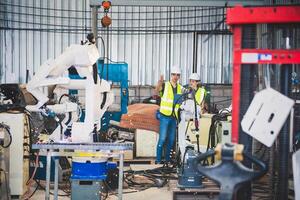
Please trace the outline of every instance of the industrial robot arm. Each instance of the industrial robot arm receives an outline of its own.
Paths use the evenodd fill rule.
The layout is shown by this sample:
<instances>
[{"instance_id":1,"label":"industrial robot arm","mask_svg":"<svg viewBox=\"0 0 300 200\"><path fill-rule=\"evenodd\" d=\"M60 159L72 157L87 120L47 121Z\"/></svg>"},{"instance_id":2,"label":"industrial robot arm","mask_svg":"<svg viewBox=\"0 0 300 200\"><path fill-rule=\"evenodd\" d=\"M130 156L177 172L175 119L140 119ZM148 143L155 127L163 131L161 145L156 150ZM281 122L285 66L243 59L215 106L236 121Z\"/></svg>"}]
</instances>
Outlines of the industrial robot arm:
<instances>
[{"instance_id":1,"label":"industrial robot arm","mask_svg":"<svg viewBox=\"0 0 300 200\"><path fill-rule=\"evenodd\" d=\"M109 106L113 103L113 94L110 89L110 85L106 80L101 80L95 71L97 68L96 63L99 57L99 53L97 47L91 43L87 43L83 45L72 45L65 49L65 51L55 59L46 61L39 69L39 70L27 84L27 89L38 101L37 105L25 107L30 111L36 111L45 112L45 108L54 112L55 113L62 113L75 112L77 109L77 103L68 102L63 105L62 104L58 104L46 106L47 101L49 100L47 96L43 91L43 87L48 86L55 85L58 87L68 89L78 89L85 90L85 117L84 122L76 122L72 123L72 128L71 132L72 136L72 141L77 142L92 142L92 133L100 128L100 119ZM75 66L76 69L79 75L86 79L76 80L71 80L66 73L71 66Z\"/></svg>"},{"instance_id":2,"label":"industrial robot arm","mask_svg":"<svg viewBox=\"0 0 300 200\"><path fill-rule=\"evenodd\" d=\"M27 85L27 89L38 101L37 107L39 108L45 104L49 100L47 96L41 89L42 87L54 85L69 85L72 83L68 77L62 76L71 66L75 66L80 76L85 77L90 75L93 66L96 62L99 57L99 52L95 45L91 44L79 45L74 44L66 48L64 52L55 59L46 61L43 65L39 67L39 71L34 75ZM84 84L83 82L81 88Z\"/></svg>"},{"instance_id":3,"label":"industrial robot arm","mask_svg":"<svg viewBox=\"0 0 300 200\"><path fill-rule=\"evenodd\" d=\"M191 130L197 135L199 135L199 120L201 111L201 107L195 103L194 94L192 90L186 89L185 93L182 95L186 97L181 104L180 109L181 110L180 115L180 119L181 119L178 125L178 142L181 153L182 164L183 162L184 164L184 152L186 151L186 147L191 145L186 139L186 134L190 124L191 120L193 121L195 125L195 129Z\"/></svg>"}]
</instances>

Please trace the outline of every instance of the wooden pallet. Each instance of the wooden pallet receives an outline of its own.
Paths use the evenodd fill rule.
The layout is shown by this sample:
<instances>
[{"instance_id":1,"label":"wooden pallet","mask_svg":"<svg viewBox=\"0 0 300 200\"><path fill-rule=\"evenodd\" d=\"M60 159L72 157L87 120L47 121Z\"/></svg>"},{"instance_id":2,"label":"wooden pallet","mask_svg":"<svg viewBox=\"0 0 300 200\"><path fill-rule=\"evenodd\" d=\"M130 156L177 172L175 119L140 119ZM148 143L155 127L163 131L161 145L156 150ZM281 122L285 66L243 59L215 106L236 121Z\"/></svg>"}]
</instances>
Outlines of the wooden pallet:
<instances>
[{"instance_id":1,"label":"wooden pallet","mask_svg":"<svg viewBox=\"0 0 300 200\"><path fill-rule=\"evenodd\" d=\"M177 187L177 180L174 180L170 181L169 185L169 189L173 192L173 200L187 200L191 199L204 200L211 200L218 199L218 195L220 191L219 186L217 185L213 182L207 179L204 179L203 182L203 188L194 188L182 189Z\"/></svg>"}]
</instances>

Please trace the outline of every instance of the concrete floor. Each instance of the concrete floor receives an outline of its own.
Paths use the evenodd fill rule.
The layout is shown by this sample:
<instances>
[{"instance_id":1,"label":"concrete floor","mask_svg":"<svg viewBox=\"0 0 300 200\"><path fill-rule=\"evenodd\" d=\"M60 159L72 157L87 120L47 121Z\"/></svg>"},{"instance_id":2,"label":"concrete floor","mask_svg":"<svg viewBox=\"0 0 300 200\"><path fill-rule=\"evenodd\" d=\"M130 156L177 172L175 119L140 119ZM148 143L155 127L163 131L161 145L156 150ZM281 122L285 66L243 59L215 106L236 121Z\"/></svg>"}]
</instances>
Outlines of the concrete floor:
<instances>
[{"instance_id":1,"label":"concrete floor","mask_svg":"<svg viewBox=\"0 0 300 200\"><path fill-rule=\"evenodd\" d=\"M123 200L139 200L143 199L148 200L161 200L159 199L167 200L171 200L172 198L172 193L169 189L168 191L168 186L166 186L162 188L150 188L146 190L139 192L131 193L127 194L123 194ZM41 200L45 198L45 191L43 190L38 190L31 199L32 200ZM112 195L108 196L107 200L116 200L119 198L115 195ZM57 199L62 200L68 200L71 198L69 197L60 197ZM53 195L52 196L51 194L50 199L53 199ZM61 195L62 194L64 193L60 191ZM126 192L126 191L127 190L123 191Z\"/></svg>"}]
</instances>

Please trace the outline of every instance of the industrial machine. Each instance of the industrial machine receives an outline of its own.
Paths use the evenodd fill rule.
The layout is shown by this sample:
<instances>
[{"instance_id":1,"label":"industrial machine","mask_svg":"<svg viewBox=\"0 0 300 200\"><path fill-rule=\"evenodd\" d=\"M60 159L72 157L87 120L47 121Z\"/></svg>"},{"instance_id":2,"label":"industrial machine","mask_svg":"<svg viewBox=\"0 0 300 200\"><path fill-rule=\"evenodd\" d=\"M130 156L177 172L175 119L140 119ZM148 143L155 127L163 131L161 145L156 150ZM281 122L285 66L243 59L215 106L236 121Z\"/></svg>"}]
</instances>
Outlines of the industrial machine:
<instances>
[{"instance_id":1,"label":"industrial machine","mask_svg":"<svg viewBox=\"0 0 300 200\"><path fill-rule=\"evenodd\" d=\"M226 113L223 112L215 114L206 113L202 114L200 119L199 120L199 143L200 151L203 152L207 151L207 149L215 147L217 143L223 143L221 144L230 143L231 141L231 113L229 112ZM186 136L189 140L189 142L193 144L196 148L197 141L196 134L192 130L196 129L193 121L190 121L188 124Z\"/></svg>"},{"instance_id":2,"label":"industrial machine","mask_svg":"<svg viewBox=\"0 0 300 200\"><path fill-rule=\"evenodd\" d=\"M270 82L271 88L275 82L279 83L276 87L284 95L288 97L293 89L290 86L292 78L292 74L297 64L300 64L299 47L297 42L300 19L300 6L280 6L258 7L249 7L235 6L237 7L227 8L226 15L226 22L231 28L233 35L233 85L232 93L234 94L232 98L233 103L232 122L232 142L244 144L247 148L247 153L252 153L252 137L244 132L240 124L242 119L245 114L258 87L253 82L258 82L256 79L258 72L267 71L269 67L278 70L277 77ZM281 199L287 199L289 190L288 188L289 166L289 143L291 134L289 132L290 121L286 120L280 132L278 139L278 148L279 156L275 158L280 160L278 170L272 173L278 173L278 179L276 198ZM251 187L249 187L242 193L246 195L238 197L241 199L250 199ZM276 131L270 131L268 135L264 135L269 146L268 136L272 136L272 142ZM268 111L269 115L266 119L270 119L274 123L277 116ZM251 164L246 161L246 165L250 168ZM259 122L260 117L257 117L258 121ZM271 199L273 194L270 193Z\"/></svg>"},{"instance_id":3,"label":"industrial machine","mask_svg":"<svg viewBox=\"0 0 300 200\"><path fill-rule=\"evenodd\" d=\"M195 95L194 91L188 91L181 96L180 117L180 121L178 125L178 143L181 154L181 167L179 170L178 178L178 182L177 186L180 188L198 188L202 187L202 176L193 165L195 158L200 154L199 139L199 122L201 110L200 106L196 103L195 99ZM196 151L194 145L189 142L186 137L187 129L190 128L189 123L192 120L194 120L195 128L192 132L196 135L197 141L197 149Z\"/></svg>"},{"instance_id":4,"label":"industrial machine","mask_svg":"<svg viewBox=\"0 0 300 200\"><path fill-rule=\"evenodd\" d=\"M9 151L9 147L12 141L11 139L12 139L10 131L10 127L8 126L4 123L0 123L0 195L1 199L5 200L9 200L10 199L10 195L9 176Z\"/></svg>"},{"instance_id":5,"label":"industrial machine","mask_svg":"<svg viewBox=\"0 0 300 200\"><path fill-rule=\"evenodd\" d=\"M54 117L56 121L61 125L52 133L51 140L56 141L62 141L68 139L63 136L67 129L72 133L70 140L73 142L93 142L93 136L100 127L100 120L106 110L113 102L113 94L110 90L110 86L108 82L98 77L96 63L99 57L99 52L95 45L90 41L83 45L72 45L66 49L63 53L54 60L50 60L43 64L39 69L40 69L30 81L27 85L27 89L39 102L33 106L26 106L27 110L32 111L38 111L44 113L44 115ZM48 98L41 88L47 86L52 86L56 85L57 88L74 89L80 89L85 90L85 118L83 122L78 122L77 112L78 108L78 104L68 101L61 104L46 105ZM79 75L86 78L84 79L71 79L67 76L63 76L70 67L75 67ZM54 113L70 114L62 120L59 120Z\"/></svg>"},{"instance_id":6,"label":"industrial machine","mask_svg":"<svg viewBox=\"0 0 300 200\"><path fill-rule=\"evenodd\" d=\"M10 189L10 195L15 196L19 196L24 194L26 190L26 182L29 177L28 169L29 161L26 157L28 154L28 142L27 138L29 134L24 122L25 122L26 118L25 114L21 113L6 113L2 112L4 113L0 113L0 122L5 125L9 127L10 134L9 139L6 133L5 136L10 143L9 148L4 150L6 151L4 158L7 158L4 160L8 166L7 170L8 170L9 185ZM9 144L5 141L4 144L6 146Z\"/></svg>"},{"instance_id":7,"label":"industrial machine","mask_svg":"<svg viewBox=\"0 0 300 200\"><path fill-rule=\"evenodd\" d=\"M231 122L227 120L225 121L219 121L217 124L217 134L220 139L220 142L223 144L227 143L231 143Z\"/></svg>"},{"instance_id":8,"label":"industrial machine","mask_svg":"<svg viewBox=\"0 0 300 200\"><path fill-rule=\"evenodd\" d=\"M187 90L189 91L183 93L181 97L180 116L180 121L178 125L178 142L181 154L181 161L182 165L179 170L178 179L178 188L199 188L203 187L202 183L202 179L203 175L198 171L194 164L195 162L202 153L215 148L217 143L221 143L224 144L231 141L231 123L228 119L231 115L231 108L221 110L218 114L211 115L209 118L210 123L209 124L207 132L200 132L201 126L205 126L205 124L201 124L201 107L196 103L194 91ZM201 151L200 143L200 137L205 139L205 146ZM196 144L190 142L190 136L196 137ZM214 156L210 160L210 164L214 164ZM208 164L207 159L203 164ZM189 125L193 121L193 126ZM191 132L189 136L186 133Z\"/></svg>"},{"instance_id":9,"label":"industrial machine","mask_svg":"<svg viewBox=\"0 0 300 200\"><path fill-rule=\"evenodd\" d=\"M114 98L109 83L105 80L99 78L97 66L97 61L99 58L99 53L97 48L94 43L94 38L89 33L87 42L80 45L72 45L54 60L50 60L43 64L27 85L27 89L39 102L35 105L26 106L26 109L32 112L40 112L45 116L54 118L58 125L49 138L50 141L64 143L89 143L93 142L101 127L101 119L107 109L113 102ZM111 164L107 162L107 157L72 157L72 174L71 178L72 184L72 199L95 199L95 195L99 199L100 184L106 177L107 170L111 168L116 168L116 164ZM43 91L43 87L47 87L56 85L54 92L62 97L64 94L60 91L71 90L84 90L84 108L80 107L79 102L74 101L70 98L60 103L61 99L55 105L47 105L49 99ZM75 68L81 79L72 79L66 71L71 68ZM84 119L80 122L80 114L84 109ZM87 185L91 186L87 192ZM63 114L63 117L59 117L58 114Z\"/></svg>"},{"instance_id":10,"label":"industrial machine","mask_svg":"<svg viewBox=\"0 0 300 200\"><path fill-rule=\"evenodd\" d=\"M109 108L102 118L101 123L101 131L107 131L109 127L110 123L110 120L120 122L120 121L122 114L126 114L127 113L127 109L129 97L128 84L128 64L123 62L120 62L105 64L103 59L99 59L97 62L98 71L100 78L104 79L112 84L112 91L115 91L115 100L114 102Z\"/></svg>"},{"instance_id":11,"label":"industrial machine","mask_svg":"<svg viewBox=\"0 0 300 200\"><path fill-rule=\"evenodd\" d=\"M113 162L99 162L99 160L91 158L87 161L87 158L83 158L82 162L79 161L73 162L72 166L71 187L72 188L71 199L85 199L89 200L96 199L101 199L101 195L100 191L103 186L102 182L107 179L107 175L109 170L117 168L117 164Z\"/></svg>"},{"instance_id":12,"label":"industrial machine","mask_svg":"<svg viewBox=\"0 0 300 200\"><path fill-rule=\"evenodd\" d=\"M224 144L227 143L231 143L231 111L230 106L229 108L225 108L221 110L216 114L212 115L207 142L206 151L210 149L211 149L215 148L218 143ZM214 164L214 157L212 157L211 162L211 164Z\"/></svg>"}]
</instances>

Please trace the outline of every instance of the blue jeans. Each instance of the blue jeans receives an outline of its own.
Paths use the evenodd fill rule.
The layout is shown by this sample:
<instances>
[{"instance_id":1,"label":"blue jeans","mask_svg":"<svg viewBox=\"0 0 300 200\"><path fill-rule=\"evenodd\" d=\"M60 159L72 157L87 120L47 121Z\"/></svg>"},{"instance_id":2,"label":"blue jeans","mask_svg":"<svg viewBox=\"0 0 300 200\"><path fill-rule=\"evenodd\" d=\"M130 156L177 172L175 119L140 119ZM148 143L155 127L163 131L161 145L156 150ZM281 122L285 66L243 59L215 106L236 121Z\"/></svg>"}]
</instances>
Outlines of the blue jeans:
<instances>
[{"instance_id":1,"label":"blue jeans","mask_svg":"<svg viewBox=\"0 0 300 200\"><path fill-rule=\"evenodd\" d=\"M156 162L161 162L162 156L163 147L165 143L166 141L167 143L166 144L165 159L167 162L170 161L170 153L175 141L176 131L176 120L174 117L170 117L162 115L160 117L160 127L159 138L157 146L157 151Z\"/></svg>"}]
</instances>

